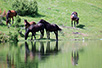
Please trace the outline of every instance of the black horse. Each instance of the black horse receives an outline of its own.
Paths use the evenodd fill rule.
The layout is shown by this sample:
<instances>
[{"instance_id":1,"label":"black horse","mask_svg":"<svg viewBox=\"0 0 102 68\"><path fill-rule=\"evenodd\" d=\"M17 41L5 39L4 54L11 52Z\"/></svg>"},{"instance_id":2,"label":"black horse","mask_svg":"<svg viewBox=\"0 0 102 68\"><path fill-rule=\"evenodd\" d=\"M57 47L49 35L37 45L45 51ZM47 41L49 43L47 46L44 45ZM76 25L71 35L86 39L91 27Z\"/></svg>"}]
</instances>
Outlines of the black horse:
<instances>
[{"instance_id":1,"label":"black horse","mask_svg":"<svg viewBox=\"0 0 102 68\"><path fill-rule=\"evenodd\" d=\"M26 29L25 37L25 41L28 37L29 32L33 33L32 34L31 40L33 39L33 35L36 40L36 37L35 36L36 32L40 31L41 33L40 39L41 38L43 38L44 34L44 24L38 22L37 24L29 26L27 30Z\"/></svg>"},{"instance_id":2,"label":"black horse","mask_svg":"<svg viewBox=\"0 0 102 68\"><path fill-rule=\"evenodd\" d=\"M51 24L46 21L42 19L38 22L41 23L45 24L44 25L44 29L45 28L47 34L47 38L50 39L50 32L54 32L56 36L56 41L58 41L58 31L59 31L63 30L60 28L55 24Z\"/></svg>"}]
</instances>

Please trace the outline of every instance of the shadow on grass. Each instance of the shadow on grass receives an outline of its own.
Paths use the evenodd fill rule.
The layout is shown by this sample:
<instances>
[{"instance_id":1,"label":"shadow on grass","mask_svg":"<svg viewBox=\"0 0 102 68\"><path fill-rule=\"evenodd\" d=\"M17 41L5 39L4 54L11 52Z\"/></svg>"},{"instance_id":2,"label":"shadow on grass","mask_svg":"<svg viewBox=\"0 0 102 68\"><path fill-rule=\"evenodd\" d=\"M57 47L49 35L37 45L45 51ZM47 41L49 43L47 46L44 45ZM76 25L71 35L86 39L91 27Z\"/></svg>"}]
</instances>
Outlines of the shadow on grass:
<instances>
[{"instance_id":1,"label":"shadow on grass","mask_svg":"<svg viewBox=\"0 0 102 68\"><path fill-rule=\"evenodd\" d=\"M46 16L38 13L39 14L35 15L35 17L40 18L40 17L44 17Z\"/></svg>"},{"instance_id":2,"label":"shadow on grass","mask_svg":"<svg viewBox=\"0 0 102 68\"><path fill-rule=\"evenodd\" d=\"M45 17L45 15L39 14L39 13L33 16L31 15L26 15L24 16L33 17L40 18L41 17Z\"/></svg>"},{"instance_id":3,"label":"shadow on grass","mask_svg":"<svg viewBox=\"0 0 102 68\"><path fill-rule=\"evenodd\" d=\"M8 26L3 23L0 23L0 26Z\"/></svg>"},{"instance_id":4,"label":"shadow on grass","mask_svg":"<svg viewBox=\"0 0 102 68\"><path fill-rule=\"evenodd\" d=\"M79 28L84 29L85 25L81 24L76 27Z\"/></svg>"}]
</instances>

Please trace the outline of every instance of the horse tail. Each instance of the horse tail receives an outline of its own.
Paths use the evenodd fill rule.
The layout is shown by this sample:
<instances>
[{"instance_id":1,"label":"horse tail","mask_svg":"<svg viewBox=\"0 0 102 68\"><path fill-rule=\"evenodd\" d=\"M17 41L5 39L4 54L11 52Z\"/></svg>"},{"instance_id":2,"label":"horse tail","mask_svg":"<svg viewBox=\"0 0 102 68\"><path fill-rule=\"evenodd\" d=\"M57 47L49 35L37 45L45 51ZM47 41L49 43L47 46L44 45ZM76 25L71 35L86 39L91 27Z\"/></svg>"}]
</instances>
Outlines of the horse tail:
<instances>
[{"instance_id":1,"label":"horse tail","mask_svg":"<svg viewBox=\"0 0 102 68\"><path fill-rule=\"evenodd\" d=\"M60 29L56 24L57 30L62 31L61 27Z\"/></svg>"}]
</instances>

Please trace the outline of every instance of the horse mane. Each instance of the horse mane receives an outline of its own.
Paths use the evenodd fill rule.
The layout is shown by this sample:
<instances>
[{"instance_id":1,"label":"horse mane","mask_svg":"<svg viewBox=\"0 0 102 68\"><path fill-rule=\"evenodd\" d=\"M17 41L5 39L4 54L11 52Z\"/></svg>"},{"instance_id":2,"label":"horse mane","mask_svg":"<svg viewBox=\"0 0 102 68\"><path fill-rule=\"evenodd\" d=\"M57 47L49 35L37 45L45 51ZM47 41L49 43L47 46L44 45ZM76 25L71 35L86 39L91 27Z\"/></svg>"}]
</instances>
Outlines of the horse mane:
<instances>
[{"instance_id":1,"label":"horse mane","mask_svg":"<svg viewBox=\"0 0 102 68\"><path fill-rule=\"evenodd\" d=\"M37 23L49 24L51 23L49 23L43 19L42 19Z\"/></svg>"}]
</instances>

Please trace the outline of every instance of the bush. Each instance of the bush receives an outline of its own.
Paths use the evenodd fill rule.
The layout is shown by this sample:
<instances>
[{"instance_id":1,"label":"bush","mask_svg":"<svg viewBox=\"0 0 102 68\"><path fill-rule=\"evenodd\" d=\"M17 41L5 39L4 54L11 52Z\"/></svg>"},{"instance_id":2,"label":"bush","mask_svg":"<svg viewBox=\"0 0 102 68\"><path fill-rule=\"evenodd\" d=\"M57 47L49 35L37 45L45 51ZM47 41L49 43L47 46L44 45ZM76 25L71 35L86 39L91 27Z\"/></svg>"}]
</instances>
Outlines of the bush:
<instances>
[{"instance_id":1,"label":"bush","mask_svg":"<svg viewBox=\"0 0 102 68\"><path fill-rule=\"evenodd\" d=\"M14 0L13 5L12 3L12 8L16 11L17 11L18 14L22 16L28 15L33 16L37 15L38 10L37 3L35 0L30 0L32 1L28 0Z\"/></svg>"},{"instance_id":2,"label":"bush","mask_svg":"<svg viewBox=\"0 0 102 68\"><path fill-rule=\"evenodd\" d=\"M18 34L17 33L11 34L13 33L9 32L9 41L18 42Z\"/></svg>"},{"instance_id":3,"label":"bush","mask_svg":"<svg viewBox=\"0 0 102 68\"><path fill-rule=\"evenodd\" d=\"M3 42L4 43L8 41L8 36L1 32L0 33L0 42Z\"/></svg>"},{"instance_id":4,"label":"bush","mask_svg":"<svg viewBox=\"0 0 102 68\"><path fill-rule=\"evenodd\" d=\"M19 27L20 21L21 23L21 19L18 15L17 17L16 15L15 24L14 26Z\"/></svg>"}]
</instances>

